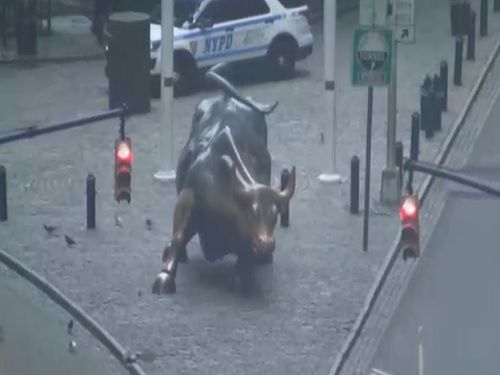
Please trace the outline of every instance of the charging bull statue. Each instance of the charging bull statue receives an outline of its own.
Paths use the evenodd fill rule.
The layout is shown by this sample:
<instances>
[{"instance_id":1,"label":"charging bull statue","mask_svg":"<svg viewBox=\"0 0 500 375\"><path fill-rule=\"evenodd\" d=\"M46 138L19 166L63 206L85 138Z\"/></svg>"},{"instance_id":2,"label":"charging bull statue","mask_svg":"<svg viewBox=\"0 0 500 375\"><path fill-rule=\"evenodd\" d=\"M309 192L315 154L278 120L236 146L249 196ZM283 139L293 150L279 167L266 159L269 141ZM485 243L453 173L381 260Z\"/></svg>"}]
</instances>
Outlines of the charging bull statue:
<instances>
[{"instance_id":1,"label":"charging bull statue","mask_svg":"<svg viewBox=\"0 0 500 375\"><path fill-rule=\"evenodd\" d=\"M231 84L213 69L206 74L207 79L214 82L224 92L224 96L201 101L196 108L188 141L183 149L177 165L176 178L177 200L174 213L172 239L164 250L162 268L153 285L153 294L167 294L176 292L175 280L178 263L187 261L186 245L198 233L202 252L208 261L213 262L229 254L237 255L236 269L238 278L243 287L247 281L252 264L271 262L275 244L273 233L281 207L290 202L295 190L295 166L291 171L288 184L282 191L270 188L271 172L271 159L267 146L267 127L265 116L273 111L278 103L263 105L240 95Z\"/></svg>"}]
</instances>

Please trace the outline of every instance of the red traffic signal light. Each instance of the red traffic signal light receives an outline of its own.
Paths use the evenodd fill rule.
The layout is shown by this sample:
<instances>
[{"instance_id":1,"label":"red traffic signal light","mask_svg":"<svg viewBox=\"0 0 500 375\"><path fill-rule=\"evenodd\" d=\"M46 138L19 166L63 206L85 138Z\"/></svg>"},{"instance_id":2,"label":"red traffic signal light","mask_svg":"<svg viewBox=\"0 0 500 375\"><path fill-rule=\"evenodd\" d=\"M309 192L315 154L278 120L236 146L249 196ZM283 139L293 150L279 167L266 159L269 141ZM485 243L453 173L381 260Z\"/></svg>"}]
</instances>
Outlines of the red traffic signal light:
<instances>
[{"instance_id":1,"label":"red traffic signal light","mask_svg":"<svg viewBox=\"0 0 500 375\"><path fill-rule=\"evenodd\" d=\"M115 199L119 202L125 199L129 204L131 200L131 177L133 157L131 142L129 138L118 138L115 143Z\"/></svg>"},{"instance_id":2,"label":"red traffic signal light","mask_svg":"<svg viewBox=\"0 0 500 375\"><path fill-rule=\"evenodd\" d=\"M416 259L420 254L420 244L419 221L419 213L420 209L418 196L414 194L403 197L400 208L400 217L402 228L400 244L404 260L411 257Z\"/></svg>"}]
</instances>

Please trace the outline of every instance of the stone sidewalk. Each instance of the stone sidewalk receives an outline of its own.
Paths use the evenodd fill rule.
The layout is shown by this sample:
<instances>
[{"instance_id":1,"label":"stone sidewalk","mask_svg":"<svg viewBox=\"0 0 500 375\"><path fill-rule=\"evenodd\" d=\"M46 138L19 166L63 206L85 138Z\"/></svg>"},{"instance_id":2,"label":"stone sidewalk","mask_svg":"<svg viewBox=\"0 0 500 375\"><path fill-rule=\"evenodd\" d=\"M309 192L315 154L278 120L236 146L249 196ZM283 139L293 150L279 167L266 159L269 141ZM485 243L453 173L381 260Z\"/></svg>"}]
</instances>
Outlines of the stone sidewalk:
<instances>
[{"instance_id":1,"label":"stone sidewalk","mask_svg":"<svg viewBox=\"0 0 500 375\"><path fill-rule=\"evenodd\" d=\"M56 16L52 18L50 34L39 32L37 40L37 54L34 56L17 56L16 38L9 38L6 48L0 42L0 64L5 63L11 63L28 62L32 63L53 62L66 62L99 59L104 59L104 51L97 41L96 37L91 32L91 20L82 15L69 15L65 16ZM44 20L44 28L46 24Z\"/></svg>"},{"instance_id":2,"label":"stone sidewalk","mask_svg":"<svg viewBox=\"0 0 500 375\"><path fill-rule=\"evenodd\" d=\"M239 85L244 93L261 101L280 100L280 105L268 119L270 152L273 156L273 179L276 187L281 168L297 165L297 193L291 205L291 226L289 230L276 229L278 249L269 285L264 283L261 299L244 302L225 292L214 275L225 270L224 266L210 266L203 262L195 243L190 248L191 263L179 269L178 296L159 299L149 293L152 281L158 270L162 246L169 240L175 194L174 187L157 183L152 177L161 163L158 140L161 114L159 102L154 100L151 113L132 117L127 123L127 130L133 142L135 153L132 204L119 206L112 201L113 142L118 133L118 120L0 147L0 159L8 171L10 221L0 225L0 246L25 262L55 284L71 298L77 301L125 345L135 350L155 350L158 359L144 366L148 373L263 373L327 373L361 307L379 268L398 230L397 212L378 205L381 171L384 167L387 102L386 89L375 89L372 161L372 209L370 213L370 245L368 253L361 252L362 216L350 215L348 209L349 185L323 186L316 178L322 171L324 155L319 139L319 131L324 120L322 37L317 27L314 56L299 64L299 74L291 81L279 83L247 80ZM103 73L103 60L59 65L36 65L32 70L11 65L0 67L0 109L2 113L0 132L37 123L50 123L107 110L106 84ZM449 61L451 78L454 41L450 34L448 1L422 0L417 2L417 43L399 46L398 89L398 140L402 140L408 152L411 113L419 108L419 86L426 73L436 73L442 59ZM354 13L340 17L338 24L337 68L339 147L338 167L343 176L348 176L350 159L355 153L364 161L366 110L366 89L354 89L350 84L351 37L358 15ZM476 62L464 62L463 87L449 87L449 111L443 115L443 130L431 140L421 139L421 159L433 160L500 35L497 14L491 14L489 36L477 40ZM175 101L176 141L177 150L185 143L195 103L214 92L206 91ZM98 193L97 231L85 231L85 178L88 172L96 174ZM49 237L43 232L42 223L59 225L58 237ZM214 349L209 338L214 326L220 328L219 348ZM67 249L62 233L70 234L78 243L74 249ZM229 312L222 327L214 320L224 312ZM148 232L143 224L146 218L153 219L153 230ZM251 367L256 358L267 358L257 368ZM115 225L115 213L122 217L122 228ZM265 339L256 332L256 327L265 330ZM479 0L472 3L479 15Z\"/></svg>"}]
</instances>

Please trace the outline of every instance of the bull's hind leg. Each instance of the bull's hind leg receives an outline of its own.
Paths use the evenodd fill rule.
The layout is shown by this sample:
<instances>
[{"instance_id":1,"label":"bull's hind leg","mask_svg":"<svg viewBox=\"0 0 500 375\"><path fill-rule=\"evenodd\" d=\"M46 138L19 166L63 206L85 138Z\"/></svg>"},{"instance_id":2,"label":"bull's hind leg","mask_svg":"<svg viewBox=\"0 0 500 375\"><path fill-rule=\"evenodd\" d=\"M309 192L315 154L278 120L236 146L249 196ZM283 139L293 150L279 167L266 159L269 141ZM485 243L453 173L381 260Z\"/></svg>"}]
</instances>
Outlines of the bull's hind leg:
<instances>
[{"instance_id":1,"label":"bull's hind leg","mask_svg":"<svg viewBox=\"0 0 500 375\"><path fill-rule=\"evenodd\" d=\"M180 193L175 207L173 225L173 234L172 239L168 246L164 249L163 256L163 262L161 270L153 285L152 292L156 294L170 294L176 292L175 278L180 255L185 249L186 245L196 233L193 222L194 192L190 189L183 189Z\"/></svg>"}]
</instances>

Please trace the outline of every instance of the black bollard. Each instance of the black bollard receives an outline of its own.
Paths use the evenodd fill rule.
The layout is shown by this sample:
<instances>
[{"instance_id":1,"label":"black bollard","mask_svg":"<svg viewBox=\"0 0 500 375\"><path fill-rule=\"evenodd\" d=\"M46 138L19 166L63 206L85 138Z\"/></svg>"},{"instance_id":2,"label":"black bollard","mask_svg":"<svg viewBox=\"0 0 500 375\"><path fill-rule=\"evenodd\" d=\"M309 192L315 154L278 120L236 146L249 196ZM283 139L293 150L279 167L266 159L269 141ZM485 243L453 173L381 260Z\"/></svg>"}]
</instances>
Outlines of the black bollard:
<instances>
[{"instance_id":1,"label":"black bollard","mask_svg":"<svg viewBox=\"0 0 500 375\"><path fill-rule=\"evenodd\" d=\"M493 7L494 12L496 12L500 11L500 0L494 0Z\"/></svg>"},{"instance_id":2,"label":"black bollard","mask_svg":"<svg viewBox=\"0 0 500 375\"><path fill-rule=\"evenodd\" d=\"M350 212L353 214L359 214L359 183L360 185L359 176L359 157L356 155L351 158L351 179L350 184L351 182L350 191Z\"/></svg>"},{"instance_id":3,"label":"black bollard","mask_svg":"<svg viewBox=\"0 0 500 375\"><path fill-rule=\"evenodd\" d=\"M463 48L463 38L464 37L460 36L456 38L455 51L454 73L454 85L459 86L463 85L462 84L462 70Z\"/></svg>"},{"instance_id":4,"label":"black bollard","mask_svg":"<svg viewBox=\"0 0 500 375\"><path fill-rule=\"evenodd\" d=\"M488 0L481 0L480 9L480 36L483 37L487 36L488 22Z\"/></svg>"},{"instance_id":5,"label":"black bollard","mask_svg":"<svg viewBox=\"0 0 500 375\"><path fill-rule=\"evenodd\" d=\"M398 141L395 146L395 156L396 164L399 170L399 180L401 184L403 180L403 143L400 141Z\"/></svg>"},{"instance_id":6,"label":"black bollard","mask_svg":"<svg viewBox=\"0 0 500 375\"><path fill-rule=\"evenodd\" d=\"M435 99L433 109L434 107L434 113L435 119L434 123L435 127L434 130L436 131L440 131L441 129L442 117L441 112L442 104L441 106L443 94L442 89L442 85L440 81L439 75L435 74L433 78L433 87L435 95Z\"/></svg>"},{"instance_id":7,"label":"black bollard","mask_svg":"<svg viewBox=\"0 0 500 375\"><path fill-rule=\"evenodd\" d=\"M432 81L428 74L425 78L423 83L421 87L420 98L420 111L422 119L421 120L421 130L424 131L428 128L431 120L430 113L430 96Z\"/></svg>"},{"instance_id":8,"label":"black bollard","mask_svg":"<svg viewBox=\"0 0 500 375\"><path fill-rule=\"evenodd\" d=\"M87 189L86 188L87 202L87 229L95 229L96 225L96 218L95 197L96 193L95 186L95 182L96 180L94 174L89 174L86 181L86 185Z\"/></svg>"},{"instance_id":9,"label":"black bollard","mask_svg":"<svg viewBox=\"0 0 500 375\"><path fill-rule=\"evenodd\" d=\"M425 130L425 138L430 139L433 137L437 127L436 122L437 117L435 113L437 107L436 105L437 101L437 97L432 79L431 78L431 83L428 94L427 101L426 125Z\"/></svg>"},{"instance_id":10,"label":"black bollard","mask_svg":"<svg viewBox=\"0 0 500 375\"><path fill-rule=\"evenodd\" d=\"M475 56L476 32L476 15L474 10L471 10L470 17L470 26L468 31L467 40L467 50L466 54L467 56L467 60L475 60Z\"/></svg>"},{"instance_id":11,"label":"black bollard","mask_svg":"<svg viewBox=\"0 0 500 375\"><path fill-rule=\"evenodd\" d=\"M288 203L281 207L280 223L281 227L289 227L289 203ZM284 190L288 184L290 173L287 169L283 169L281 173L281 190Z\"/></svg>"},{"instance_id":12,"label":"black bollard","mask_svg":"<svg viewBox=\"0 0 500 375\"><path fill-rule=\"evenodd\" d=\"M410 158L413 160L418 160L419 148L419 142L420 114L417 112L413 112L413 113L411 117L411 137L410 154Z\"/></svg>"},{"instance_id":13,"label":"black bollard","mask_svg":"<svg viewBox=\"0 0 500 375\"><path fill-rule=\"evenodd\" d=\"M4 166L0 165L0 222L4 222L7 221L7 193L6 174L6 170Z\"/></svg>"},{"instance_id":14,"label":"black bollard","mask_svg":"<svg viewBox=\"0 0 500 375\"><path fill-rule=\"evenodd\" d=\"M440 64L440 79L442 87L443 96L442 97L441 108L443 111L447 111L448 93L448 65L447 61L443 60Z\"/></svg>"}]
</instances>

